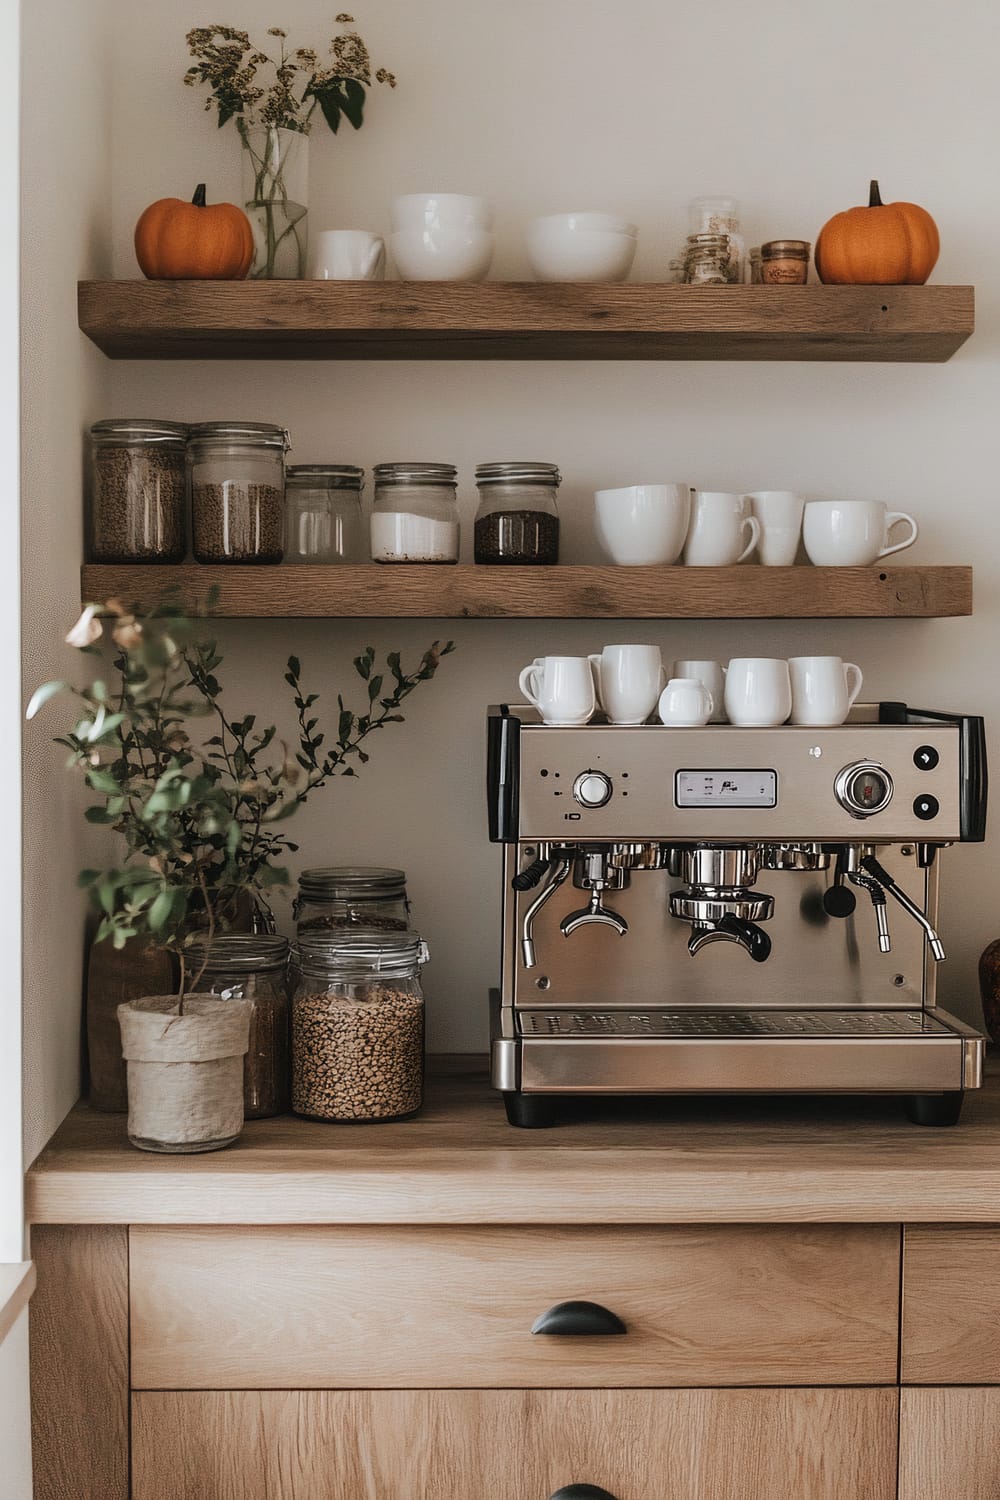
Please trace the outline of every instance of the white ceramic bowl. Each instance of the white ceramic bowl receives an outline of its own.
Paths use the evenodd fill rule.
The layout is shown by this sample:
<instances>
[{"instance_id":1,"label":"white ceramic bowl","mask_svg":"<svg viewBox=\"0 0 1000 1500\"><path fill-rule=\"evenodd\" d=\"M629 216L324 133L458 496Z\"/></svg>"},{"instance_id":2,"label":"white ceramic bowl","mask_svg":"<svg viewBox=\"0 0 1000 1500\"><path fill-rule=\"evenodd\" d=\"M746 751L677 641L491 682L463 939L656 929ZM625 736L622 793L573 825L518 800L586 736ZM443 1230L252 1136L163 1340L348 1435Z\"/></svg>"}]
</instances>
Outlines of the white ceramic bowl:
<instances>
[{"instance_id":1,"label":"white ceramic bowl","mask_svg":"<svg viewBox=\"0 0 1000 1500\"><path fill-rule=\"evenodd\" d=\"M450 228L399 231L390 236L390 250L401 279L419 281L479 281L485 278L492 260L494 245L493 235L487 231Z\"/></svg>"},{"instance_id":2,"label":"white ceramic bowl","mask_svg":"<svg viewBox=\"0 0 1000 1500\"><path fill-rule=\"evenodd\" d=\"M393 199L390 206L392 231L419 230L425 228L461 227L467 229L491 230L493 226L493 209L485 198L459 194L428 193L402 195Z\"/></svg>"},{"instance_id":3,"label":"white ceramic bowl","mask_svg":"<svg viewBox=\"0 0 1000 1500\"><path fill-rule=\"evenodd\" d=\"M540 281L623 282L630 271L637 247L636 235L616 230L584 227L580 228L543 219L535 221L529 226L527 240L528 258L535 277Z\"/></svg>"}]
</instances>

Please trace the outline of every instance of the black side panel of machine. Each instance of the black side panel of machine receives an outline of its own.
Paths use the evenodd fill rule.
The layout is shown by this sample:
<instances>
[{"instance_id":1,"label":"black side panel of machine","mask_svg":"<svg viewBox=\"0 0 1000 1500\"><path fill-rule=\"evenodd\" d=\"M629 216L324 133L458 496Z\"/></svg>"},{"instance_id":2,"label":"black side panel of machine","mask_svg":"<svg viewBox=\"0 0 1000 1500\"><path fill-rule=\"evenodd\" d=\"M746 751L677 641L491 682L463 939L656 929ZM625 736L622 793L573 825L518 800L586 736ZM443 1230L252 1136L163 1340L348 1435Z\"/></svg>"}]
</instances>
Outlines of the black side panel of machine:
<instances>
[{"instance_id":1,"label":"black side panel of machine","mask_svg":"<svg viewBox=\"0 0 1000 1500\"><path fill-rule=\"evenodd\" d=\"M518 838L519 774L519 742L520 720L512 715L506 704L488 709L487 764L487 792L489 823L489 837L491 842L513 842Z\"/></svg>"},{"instance_id":2,"label":"black side panel of machine","mask_svg":"<svg viewBox=\"0 0 1000 1500\"><path fill-rule=\"evenodd\" d=\"M960 731L960 828L962 842L983 842L986 834L988 775L985 726L984 717L952 714L939 711L911 708L901 703L885 702L879 704L879 722L918 725L925 723L955 725Z\"/></svg>"}]
</instances>

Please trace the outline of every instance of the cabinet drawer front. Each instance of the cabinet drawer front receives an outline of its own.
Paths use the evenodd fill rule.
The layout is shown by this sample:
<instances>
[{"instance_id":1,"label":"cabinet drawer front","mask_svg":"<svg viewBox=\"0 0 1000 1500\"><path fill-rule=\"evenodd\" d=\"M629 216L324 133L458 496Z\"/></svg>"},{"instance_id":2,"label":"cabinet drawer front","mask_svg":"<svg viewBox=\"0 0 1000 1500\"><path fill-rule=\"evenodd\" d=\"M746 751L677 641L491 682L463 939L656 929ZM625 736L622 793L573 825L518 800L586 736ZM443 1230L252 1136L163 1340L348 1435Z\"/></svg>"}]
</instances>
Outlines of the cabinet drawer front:
<instances>
[{"instance_id":1,"label":"cabinet drawer front","mask_svg":"<svg viewBox=\"0 0 1000 1500\"><path fill-rule=\"evenodd\" d=\"M899 1500L995 1500L1000 1493L1000 1446L996 1441L1000 1422L1000 1391L990 1388L951 1388L903 1389L901 1393L900 1424Z\"/></svg>"},{"instance_id":2,"label":"cabinet drawer front","mask_svg":"<svg viewBox=\"0 0 1000 1500\"><path fill-rule=\"evenodd\" d=\"M906 1227L904 1239L903 1314L901 1348L901 1378L905 1383L934 1384L1000 1384L1000 1312L995 1293L1000 1273L1000 1227L933 1226Z\"/></svg>"},{"instance_id":3,"label":"cabinet drawer front","mask_svg":"<svg viewBox=\"0 0 1000 1500\"><path fill-rule=\"evenodd\" d=\"M896 1390L826 1390L567 1392L145 1392L133 1397L133 1500L352 1500L547 1500L567 1485L597 1485L617 1500L702 1500L751 1495L757 1500L896 1500Z\"/></svg>"},{"instance_id":4,"label":"cabinet drawer front","mask_svg":"<svg viewBox=\"0 0 1000 1500\"><path fill-rule=\"evenodd\" d=\"M686 1226L665 1228L367 1228L137 1229L131 1230L132 1385L143 1389L701 1385L882 1383L895 1380L898 1300L898 1230L890 1226ZM624 1336L533 1336L532 1324L556 1303L578 1299L599 1303L625 1322Z\"/></svg>"}]
</instances>

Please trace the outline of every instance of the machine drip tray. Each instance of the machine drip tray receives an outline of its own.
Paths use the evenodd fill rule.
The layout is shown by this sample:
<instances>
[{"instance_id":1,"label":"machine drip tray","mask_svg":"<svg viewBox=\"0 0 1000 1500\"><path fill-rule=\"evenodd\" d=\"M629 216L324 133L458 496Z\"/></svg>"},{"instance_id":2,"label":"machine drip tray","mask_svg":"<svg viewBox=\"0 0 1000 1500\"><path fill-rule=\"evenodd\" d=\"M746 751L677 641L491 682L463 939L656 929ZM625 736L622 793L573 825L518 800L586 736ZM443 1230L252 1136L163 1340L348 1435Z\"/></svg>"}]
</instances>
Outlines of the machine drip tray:
<instances>
[{"instance_id":1,"label":"machine drip tray","mask_svg":"<svg viewBox=\"0 0 1000 1500\"><path fill-rule=\"evenodd\" d=\"M713 1037L750 1039L867 1037L916 1039L954 1036L953 1030L922 1010L775 1010L705 1011L652 1009L640 1011L610 1010L532 1010L518 1010L517 1015L522 1037L660 1037L701 1039Z\"/></svg>"}]
</instances>

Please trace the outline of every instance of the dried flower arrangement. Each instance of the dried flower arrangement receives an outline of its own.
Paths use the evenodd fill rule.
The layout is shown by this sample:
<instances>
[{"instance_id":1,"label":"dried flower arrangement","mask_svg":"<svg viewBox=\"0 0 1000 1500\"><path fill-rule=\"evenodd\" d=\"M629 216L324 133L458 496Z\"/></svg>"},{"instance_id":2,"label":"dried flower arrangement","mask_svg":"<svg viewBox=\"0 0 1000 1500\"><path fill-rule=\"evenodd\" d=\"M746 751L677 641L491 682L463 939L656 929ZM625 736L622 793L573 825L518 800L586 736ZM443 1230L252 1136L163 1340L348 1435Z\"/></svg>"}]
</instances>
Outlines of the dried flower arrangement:
<instances>
[{"instance_id":1,"label":"dried flower arrangement","mask_svg":"<svg viewBox=\"0 0 1000 1500\"><path fill-rule=\"evenodd\" d=\"M287 49L287 33L280 27L269 28L267 34L280 42L277 60L252 42L247 32L223 24L189 30L186 39L190 53L196 60L183 77L187 86L206 85L211 89L205 108L217 108L219 127L235 117L241 134L257 126L283 128L307 135L317 106L331 131L336 133L342 117L355 129L362 127L366 88L372 84L371 60L366 44L356 30L343 31L329 42L329 63L321 67L318 53L312 48ZM396 77L384 67L375 72L374 81L396 87ZM354 17L340 12L335 19L341 27L354 26Z\"/></svg>"}]
</instances>

